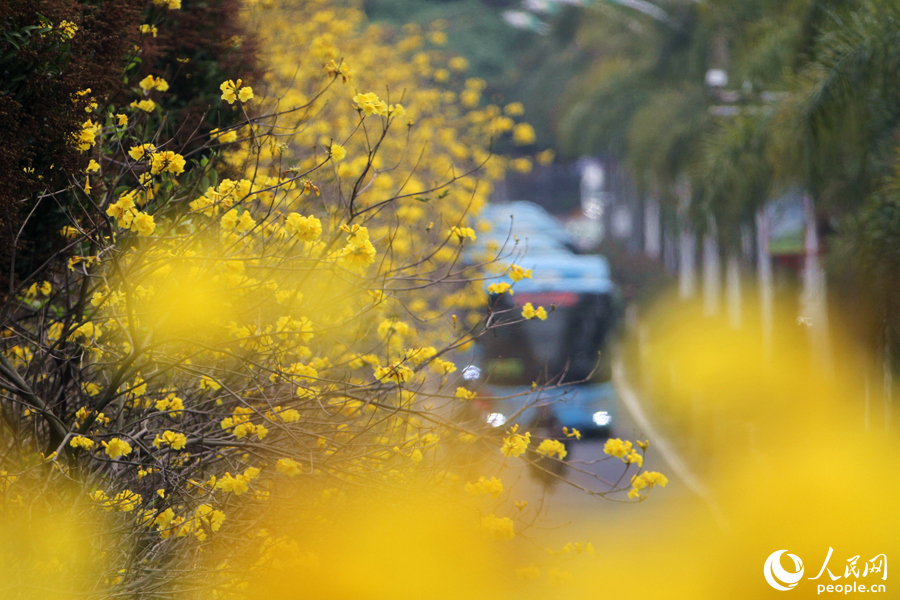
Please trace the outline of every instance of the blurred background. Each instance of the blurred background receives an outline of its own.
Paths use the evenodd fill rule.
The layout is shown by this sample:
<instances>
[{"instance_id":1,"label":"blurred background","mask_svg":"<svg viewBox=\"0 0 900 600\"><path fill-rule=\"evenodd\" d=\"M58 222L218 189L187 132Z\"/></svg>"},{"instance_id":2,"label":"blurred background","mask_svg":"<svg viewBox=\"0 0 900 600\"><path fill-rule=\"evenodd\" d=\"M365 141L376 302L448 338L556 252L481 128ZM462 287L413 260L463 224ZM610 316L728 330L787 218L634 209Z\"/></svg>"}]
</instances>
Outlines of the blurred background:
<instances>
[{"instance_id":1,"label":"blurred background","mask_svg":"<svg viewBox=\"0 0 900 600\"><path fill-rule=\"evenodd\" d=\"M484 79L483 103L524 106L524 119L536 129L532 143L500 142L496 150L514 157L543 156L527 168L513 168L496 189L486 216L493 230L486 241L501 244L513 233L525 241L518 263L536 272L512 297L497 298L500 307L556 306L555 324L528 323L482 342L471 358L471 386L487 397L524 392L530 381L556 376L566 398L552 409L523 415L533 429L577 426L587 436L567 441L569 476L583 488L542 483L540 474L524 482L534 500L552 496L551 516L575 522L577 530L632 547L626 556L649 552L666 577L695 573L703 561L730 563L716 577L743 579L743 589L691 591L691 577L655 597L758 597L776 593L760 576L767 555L791 543L804 546L807 576L813 577L830 546L840 573L853 555L887 548L897 530L889 493L878 473L896 470L894 375L900 362L900 195L897 183L900 112L900 3L895 1L791 0L366 0L368 18L390 27L444 31L448 50L469 60L469 76ZM584 489L601 494L622 476L624 464L603 459L603 442L609 437L650 439L646 467L666 472L673 484L639 507L594 502ZM490 399L480 406L488 423L500 428L521 406ZM621 564L606 589L629 589ZM595 371L578 367L598 351L601 358ZM683 549L668 571L661 566L675 549ZM806 582L804 594L816 594L815 582ZM660 530L660 544L646 544Z\"/></svg>"}]
</instances>

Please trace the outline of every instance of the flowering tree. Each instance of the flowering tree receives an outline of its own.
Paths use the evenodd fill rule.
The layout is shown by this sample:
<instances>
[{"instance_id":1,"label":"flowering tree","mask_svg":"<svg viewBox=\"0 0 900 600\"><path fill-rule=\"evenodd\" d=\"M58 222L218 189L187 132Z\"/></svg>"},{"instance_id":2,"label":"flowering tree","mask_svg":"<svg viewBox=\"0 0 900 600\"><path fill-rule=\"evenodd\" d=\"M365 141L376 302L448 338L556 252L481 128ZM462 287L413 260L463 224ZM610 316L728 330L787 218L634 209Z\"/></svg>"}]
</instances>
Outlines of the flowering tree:
<instances>
[{"instance_id":1,"label":"flowering tree","mask_svg":"<svg viewBox=\"0 0 900 600\"><path fill-rule=\"evenodd\" d=\"M330 520L364 494L455 493L494 501L474 506L484 531L501 540L515 536L514 516L497 516L504 483L494 475L477 475L526 456L531 436L513 427L503 441L490 441L482 424L461 417L473 393L457 384L454 352L472 343L489 313L481 266L462 260L462 250L482 227L476 220L506 162L490 153L491 140L502 134L529 140L529 130L492 104L479 109L481 82L464 79L465 64L441 53L438 35L427 50L418 31L393 39L352 6L311 4L250 10L247 19L265 26L269 71L263 81L224 80L219 89L235 125L200 128L191 135L167 136L166 108L170 73L149 73L130 89L130 105L96 107L71 142L87 163L84 174L71 182L60 251L32 273L12 280L3 309L3 351L0 355L0 413L4 435L0 490L4 512L64 499L76 520L103 518L116 543L100 535L89 543L102 552L105 578L82 582L87 592L106 597L228 597L245 593L247 569L269 567L289 541L270 531L280 510ZM566 447L556 440L543 440L535 450L547 460L563 460ZM629 464L643 462L633 446L616 441L606 450ZM666 478L648 473L633 480L633 498ZM528 306L520 318L548 318L545 308ZM79 568L71 562L39 567L65 573ZM507 270L512 283L529 275L515 264ZM34 489L52 484L53 493L35 500ZM170 0L155 9L179 10L181 3ZM395 60L396 48L409 54L409 60ZM504 257L498 247L484 262Z\"/></svg>"}]
</instances>

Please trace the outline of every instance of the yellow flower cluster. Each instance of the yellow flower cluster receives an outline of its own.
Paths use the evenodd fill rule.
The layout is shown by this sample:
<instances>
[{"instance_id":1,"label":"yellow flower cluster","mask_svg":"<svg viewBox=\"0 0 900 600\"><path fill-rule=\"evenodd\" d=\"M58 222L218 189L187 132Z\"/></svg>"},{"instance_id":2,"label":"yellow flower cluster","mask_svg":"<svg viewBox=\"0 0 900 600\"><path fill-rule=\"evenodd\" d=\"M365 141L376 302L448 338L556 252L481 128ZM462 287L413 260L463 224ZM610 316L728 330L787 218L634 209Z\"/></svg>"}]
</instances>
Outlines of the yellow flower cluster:
<instances>
[{"instance_id":1,"label":"yellow flower cluster","mask_svg":"<svg viewBox=\"0 0 900 600\"><path fill-rule=\"evenodd\" d=\"M461 243L468 239L475 241L477 240L475 232L472 228L468 227L463 227L455 226L450 229L450 235L451 237L455 236L458 240Z\"/></svg>"},{"instance_id":2,"label":"yellow flower cluster","mask_svg":"<svg viewBox=\"0 0 900 600\"><path fill-rule=\"evenodd\" d=\"M632 477L631 482L632 488L629 492L627 497L631 498L640 497L641 491L648 490L656 485L663 487L667 486L668 480L662 473L652 471L648 471Z\"/></svg>"},{"instance_id":3,"label":"yellow flower cluster","mask_svg":"<svg viewBox=\"0 0 900 600\"><path fill-rule=\"evenodd\" d=\"M508 457L518 457L525 453L531 441L531 435L529 431L523 434L518 434L518 425L514 425L510 430L508 436L504 438L501 449L501 453Z\"/></svg>"},{"instance_id":4,"label":"yellow flower cluster","mask_svg":"<svg viewBox=\"0 0 900 600\"><path fill-rule=\"evenodd\" d=\"M331 59L325 66L323 70L329 76L336 79L339 75L342 79L343 83L347 83L352 79L353 71L342 61L340 64L336 63L334 59Z\"/></svg>"},{"instance_id":5,"label":"yellow flower cluster","mask_svg":"<svg viewBox=\"0 0 900 600\"><path fill-rule=\"evenodd\" d=\"M339 265L351 271L359 272L364 271L367 267L375 262L376 251L370 240L367 228L355 224L351 227L342 224L341 229L349 234L346 244L343 248L336 253L335 257Z\"/></svg>"},{"instance_id":6,"label":"yellow flower cluster","mask_svg":"<svg viewBox=\"0 0 900 600\"><path fill-rule=\"evenodd\" d=\"M302 470L299 464L292 459L286 458L282 458L277 461L276 466L276 471L291 477L301 474Z\"/></svg>"},{"instance_id":7,"label":"yellow flower cluster","mask_svg":"<svg viewBox=\"0 0 900 600\"><path fill-rule=\"evenodd\" d=\"M539 306L536 310L530 302L527 302L523 307L522 313L522 317L528 320L535 318L542 320L546 320L548 316L546 311L543 306Z\"/></svg>"},{"instance_id":8,"label":"yellow flower cluster","mask_svg":"<svg viewBox=\"0 0 900 600\"><path fill-rule=\"evenodd\" d=\"M90 118L82 124L82 128L79 134L73 141L73 143L79 151L83 152L89 150L96 142L96 137L102 128L99 123L94 123Z\"/></svg>"},{"instance_id":9,"label":"yellow flower cluster","mask_svg":"<svg viewBox=\"0 0 900 600\"><path fill-rule=\"evenodd\" d=\"M514 292L511 288L511 284L504 282L495 283L489 284L488 288L488 292L493 295L500 295L508 292L510 295L514 295Z\"/></svg>"},{"instance_id":10,"label":"yellow flower cluster","mask_svg":"<svg viewBox=\"0 0 900 600\"><path fill-rule=\"evenodd\" d=\"M312 215L304 217L297 213L291 213L286 217L285 228L287 232L303 241L312 242L319 238L322 232L322 225L320 220Z\"/></svg>"},{"instance_id":11,"label":"yellow flower cluster","mask_svg":"<svg viewBox=\"0 0 900 600\"><path fill-rule=\"evenodd\" d=\"M392 382L400 384L407 382L413 377L413 371L402 363L402 361L397 361L387 366L377 366L374 370L375 378L383 382Z\"/></svg>"},{"instance_id":12,"label":"yellow flower cluster","mask_svg":"<svg viewBox=\"0 0 900 600\"><path fill-rule=\"evenodd\" d=\"M502 540L512 540L515 536L514 522L508 517L498 517L494 515L487 515L482 518L482 529L488 538Z\"/></svg>"},{"instance_id":13,"label":"yellow flower cluster","mask_svg":"<svg viewBox=\"0 0 900 600\"><path fill-rule=\"evenodd\" d=\"M604 446L604 452L609 455L615 457L620 458L624 463L629 464L636 463L640 468L643 464L643 455L637 452L630 441L623 441L620 439L616 438L607 440ZM647 447L639 442L642 448Z\"/></svg>"},{"instance_id":14,"label":"yellow flower cluster","mask_svg":"<svg viewBox=\"0 0 900 600\"><path fill-rule=\"evenodd\" d=\"M165 79L151 75L147 75L144 79L139 82L139 86L145 93L149 93L150 91L155 90L162 92L166 92L169 88L169 84Z\"/></svg>"},{"instance_id":15,"label":"yellow flower cluster","mask_svg":"<svg viewBox=\"0 0 900 600\"><path fill-rule=\"evenodd\" d=\"M226 430L231 429L231 433L239 440L249 435L256 435L258 440L262 440L268 435L268 429L263 425L259 425L249 422L250 415L254 413L252 409L244 407L236 407L233 411L233 415L222 420L220 423L221 428Z\"/></svg>"},{"instance_id":16,"label":"yellow flower cluster","mask_svg":"<svg viewBox=\"0 0 900 600\"><path fill-rule=\"evenodd\" d=\"M388 104L382 100L374 93L358 93L352 98L358 111L368 116L375 115L387 116L389 109Z\"/></svg>"},{"instance_id":17,"label":"yellow flower cluster","mask_svg":"<svg viewBox=\"0 0 900 600\"><path fill-rule=\"evenodd\" d=\"M221 98L232 105L237 99L244 103L254 98L254 93L252 87L248 86L243 86L243 81L240 79L235 80L228 80L219 85L222 92Z\"/></svg>"},{"instance_id":18,"label":"yellow flower cluster","mask_svg":"<svg viewBox=\"0 0 900 600\"><path fill-rule=\"evenodd\" d=\"M240 495L248 491L250 482L259 476L260 470L254 467L248 467L240 474L233 476L228 472L217 481L215 485L216 489L226 492L231 492L236 495Z\"/></svg>"},{"instance_id":19,"label":"yellow flower cluster","mask_svg":"<svg viewBox=\"0 0 900 600\"><path fill-rule=\"evenodd\" d=\"M567 451L564 444L558 440L554 439L544 439L539 445L536 450L537 453L545 456L552 457L555 455L561 460L565 458L567 454Z\"/></svg>"},{"instance_id":20,"label":"yellow flower cluster","mask_svg":"<svg viewBox=\"0 0 900 600\"><path fill-rule=\"evenodd\" d=\"M60 32L60 36L65 40L73 39L79 28L76 24L72 22L67 20L62 20L56 28Z\"/></svg>"},{"instance_id":21,"label":"yellow flower cluster","mask_svg":"<svg viewBox=\"0 0 900 600\"><path fill-rule=\"evenodd\" d=\"M103 490L97 490L89 494L89 497L95 502L99 504L107 511L118 510L124 512L131 512L139 508L143 501L141 496L127 489L117 493L111 500Z\"/></svg>"},{"instance_id":22,"label":"yellow flower cluster","mask_svg":"<svg viewBox=\"0 0 900 600\"><path fill-rule=\"evenodd\" d=\"M185 434L167 430L161 435L156 436L152 445L156 448L160 448L164 444L168 445L174 450L183 450L187 443L187 438Z\"/></svg>"},{"instance_id":23,"label":"yellow flower cluster","mask_svg":"<svg viewBox=\"0 0 900 600\"><path fill-rule=\"evenodd\" d=\"M499 497L503 491L503 485L501 480L495 477L487 479L482 475L477 482L471 483L466 483L464 488L466 492L474 496L483 495L487 494L491 496L495 499Z\"/></svg>"},{"instance_id":24,"label":"yellow flower cluster","mask_svg":"<svg viewBox=\"0 0 900 600\"><path fill-rule=\"evenodd\" d=\"M105 452L110 458L114 460L120 457L129 455L132 451L131 445L127 442L119 438L115 437L108 442L105 441L101 442L105 449Z\"/></svg>"},{"instance_id":25,"label":"yellow flower cluster","mask_svg":"<svg viewBox=\"0 0 900 600\"><path fill-rule=\"evenodd\" d=\"M182 9L181 0L153 0L153 4L170 10Z\"/></svg>"},{"instance_id":26,"label":"yellow flower cluster","mask_svg":"<svg viewBox=\"0 0 900 600\"><path fill-rule=\"evenodd\" d=\"M478 395L473 391L471 391L463 387L457 387L454 396L455 397L461 400L469 400L474 398Z\"/></svg>"},{"instance_id":27,"label":"yellow flower cluster","mask_svg":"<svg viewBox=\"0 0 900 600\"><path fill-rule=\"evenodd\" d=\"M80 435L76 435L69 442L71 447L75 448L79 448L87 450L91 450L95 446L95 442L89 438Z\"/></svg>"},{"instance_id":28,"label":"yellow flower cluster","mask_svg":"<svg viewBox=\"0 0 900 600\"><path fill-rule=\"evenodd\" d=\"M526 269L516 264L510 265L509 276L514 282L518 282L524 278L532 279L532 269Z\"/></svg>"},{"instance_id":29,"label":"yellow flower cluster","mask_svg":"<svg viewBox=\"0 0 900 600\"><path fill-rule=\"evenodd\" d=\"M139 211L135 203L135 190L124 194L114 203L109 206L106 211L107 215L117 220L117 224L119 228L133 231L139 235L144 236L152 235L155 230L156 225L153 216L147 213Z\"/></svg>"}]
</instances>

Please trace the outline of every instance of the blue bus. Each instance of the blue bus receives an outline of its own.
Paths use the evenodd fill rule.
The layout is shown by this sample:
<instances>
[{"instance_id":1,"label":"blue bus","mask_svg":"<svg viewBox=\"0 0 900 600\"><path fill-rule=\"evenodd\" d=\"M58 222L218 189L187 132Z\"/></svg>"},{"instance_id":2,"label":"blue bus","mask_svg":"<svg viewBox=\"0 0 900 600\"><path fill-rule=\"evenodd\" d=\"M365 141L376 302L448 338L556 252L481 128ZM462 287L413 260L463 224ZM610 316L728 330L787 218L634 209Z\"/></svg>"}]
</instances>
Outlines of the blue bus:
<instances>
[{"instance_id":1,"label":"blue bus","mask_svg":"<svg viewBox=\"0 0 900 600\"><path fill-rule=\"evenodd\" d=\"M609 436L616 423L616 396L611 380L610 344L618 320L619 308L617 288L611 280L608 262L600 255L578 255L569 251L563 239L557 247L544 243L538 252L529 251L514 261L533 273L531 279L522 279L514 285L514 292L491 296L489 318L473 350L459 363L465 365L462 375L467 387L478 394L474 404L482 419L497 429L517 422L527 429L545 432L544 437L560 437L563 426L586 435ZM547 320L521 318L522 307L527 303L544 307L549 313ZM554 220L545 213L543 219L549 226ZM515 208L516 204L496 206ZM513 231L518 232L514 218Z\"/></svg>"}]
</instances>

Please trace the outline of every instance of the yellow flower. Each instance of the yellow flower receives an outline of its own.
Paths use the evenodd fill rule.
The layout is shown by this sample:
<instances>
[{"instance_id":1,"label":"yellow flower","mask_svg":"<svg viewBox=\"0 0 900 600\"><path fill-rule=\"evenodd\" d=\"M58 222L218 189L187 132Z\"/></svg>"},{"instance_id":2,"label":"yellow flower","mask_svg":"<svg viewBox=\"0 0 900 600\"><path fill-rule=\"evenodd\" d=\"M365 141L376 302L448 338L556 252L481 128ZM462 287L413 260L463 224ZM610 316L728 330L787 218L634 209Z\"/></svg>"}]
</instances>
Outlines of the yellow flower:
<instances>
[{"instance_id":1,"label":"yellow flower","mask_svg":"<svg viewBox=\"0 0 900 600\"><path fill-rule=\"evenodd\" d=\"M90 450L94 447L95 443L94 441L86 437L78 435L73 437L70 441L70 446L74 448L82 448L86 450Z\"/></svg>"},{"instance_id":2,"label":"yellow flower","mask_svg":"<svg viewBox=\"0 0 900 600\"><path fill-rule=\"evenodd\" d=\"M504 107L504 113L509 116L515 117L517 116L521 116L525 113L523 104L519 102L514 102L509 104Z\"/></svg>"},{"instance_id":3,"label":"yellow flower","mask_svg":"<svg viewBox=\"0 0 900 600\"><path fill-rule=\"evenodd\" d=\"M107 505L114 507L123 512L130 512L136 509L142 502L141 496L129 490L123 490L117 494L111 501L107 502Z\"/></svg>"},{"instance_id":4,"label":"yellow flower","mask_svg":"<svg viewBox=\"0 0 900 600\"><path fill-rule=\"evenodd\" d=\"M523 434L517 434L518 426L509 431L510 435L504 439L501 449L501 453L508 457L517 457L523 454L527 449L530 443L530 431Z\"/></svg>"},{"instance_id":5,"label":"yellow flower","mask_svg":"<svg viewBox=\"0 0 900 600\"><path fill-rule=\"evenodd\" d=\"M114 460L122 456L126 456L131 453L132 449L129 443L119 438L114 438L108 442L103 442L106 454L112 459Z\"/></svg>"},{"instance_id":6,"label":"yellow flower","mask_svg":"<svg viewBox=\"0 0 900 600\"><path fill-rule=\"evenodd\" d=\"M630 453L623 458L624 462L628 464L635 463L637 464L639 468L643 466L643 456L633 449Z\"/></svg>"},{"instance_id":7,"label":"yellow flower","mask_svg":"<svg viewBox=\"0 0 900 600\"><path fill-rule=\"evenodd\" d=\"M437 350L431 346L424 347L406 350L406 359L417 365L419 365L427 361L432 358L437 354Z\"/></svg>"},{"instance_id":8,"label":"yellow flower","mask_svg":"<svg viewBox=\"0 0 900 600\"><path fill-rule=\"evenodd\" d=\"M652 488L656 485L660 485L660 487L665 487L669 481L662 473L650 471L633 476L631 481L632 489L628 494L629 498L639 497L641 491Z\"/></svg>"},{"instance_id":9,"label":"yellow flower","mask_svg":"<svg viewBox=\"0 0 900 600\"><path fill-rule=\"evenodd\" d=\"M248 86L242 88L242 79L235 80L228 80L219 85L222 92L221 98L232 105L238 98L242 102L248 101L254 97L252 88Z\"/></svg>"},{"instance_id":10,"label":"yellow flower","mask_svg":"<svg viewBox=\"0 0 900 600\"><path fill-rule=\"evenodd\" d=\"M301 469L299 464L294 460L287 458L282 458L277 461L276 466L276 471L291 477L301 474Z\"/></svg>"},{"instance_id":11,"label":"yellow flower","mask_svg":"<svg viewBox=\"0 0 900 600\"><path fill-rule=\"evenodd\" d=\"M532 269L524 269L520 266L515 264L510 265L510 270L509 277L515 282L517 282L524 278L532 278Z\"/></svg>"},{"instance_id":12,"label":"yellow flower","mask_svg":"<svg viewBox=\"0 0 900 600\"><path fill-rule=\"evenodd\" d=\"M461 400L467 400L472 399L476 397L476 393L467 389L463 387L457 387L454 396L455 397Z\"/></svg>"},{"instance_id":13,"label":"yellow flower","mask_svg":"<svg viewBox=\"0 0 900 600\"><path fill-rule=\"evenodd\" d=\"M225 132L220 133L218 128L210 130L210 137L216 141L222 143L229 143L233 142L237 139L238 135L237 130L232 130Z\"/></svg>"},{"instance_id":14,"label":"yellow flower","mask_svg":"<svg viewBox=\"0 0 900 600\"><path fill-rule=\"evenodd\" d=\"M496 499L503 493L503 485L501 480L495 477L491 477L488 481L483 475L476 483L467 483L464 489L468 493L472 495L477 495L488 494Z\"/></svg>"},{"instance_id":15,"label":"yellow flower","mask_svg":"<svg viewBox=\"0 0 900 600\"><path fill-rule=\"evenodd\" d=\"M221 99L233 105L237 98L237 90L242 80L239 79L236 84L233 80L227 80L220 85L220 89L222 92Z\"/></svg>"},{"instance_id":16,"label":"yellow flower","mask_svg":"<svg viewBox=\"0 0 900 600\"><path fill-rule=\"evenodd\" d=\"M377 115L387 116L389 110L388 106L384 101L379 99L375 93L358 93L353 97L353 101L356 105L357 109L367 115Z\"/></svg>"},{"instance_id":17,"label":"yellow flower","mask_svg":"<svg viewBox=\"0 0 900 600\"><path fill-rule=\"evenodd\" d=\"M385 319L378 325L378 333L380 337L385 338L395 334L401 336L406 336L409 332L409 325L406 323L395 318L391 318L389 319Z\"/></svg>"},{"instance_id":18,"label":"yellow flower","mask_svg":"<svg viewBox=\"0 0 900 600\"><path fill-rule=\"evenodd\" d=\"M127 127L128 123L128 119L127 115L123 114L116 114L116 119L118 128L119 127Z\"/></svg>"},{"instance_id":19,"label":"yellow flower","mask_svg":"<svg viewBox=\"0 0 900 600\"><path fill-rule=\"evenodd\" d=\"M91 159L88 166L85 170L87 173L99 171L100 167L99 163L98 163L93 159Z\"/></svg>"},{"instance_id":20,"label":"yellow flower","mask_svg":"<svg viewBox=\"0 0 900 600\"><path fill-rule=\"evenodd\" d=\"M547 316L547 313L543 306L539 306L536 310L530 302L523 305L522 316L526 319L530 319L537 318L541 320L546 320Z\"/></svg>"},{"instance_id":21,"label":"yellow flower","mask_svg":"<svg viewBox=\"0 0 900 600\"><path fill-rule=\"evenodd\" d=\"M152 0L155 5L163 7L170 10L174 10L181 9L181 0Z\"/></svg>"},{"instance_id":22,"label":"yellow flower","mask_svg":"<svg viewBox=\"0 0 900 600\"><path fill-rule=\"evenodd\" d=\"M169 86L166 80L152 75L147 75L144 79L139 82L139 86L145 93L155 89L161 92L164 92L168 90Z\"/></svg>"},{"instance_id":23,"label":"yellow flower","mask_svg":"<svg viewBox=\"0 0 900 600\"><path fill-rule=\"evenodd\" d=\"M341 75L343 83L347 83L352 79L353 71L343 62L339 65L332 59L324 68L325 73L335 79Z\"/></svg>"},{"instance_id":24,"label":"yellow flower","mask_svg":"<svg viewBox=\"0 0 900 600\"><path fill-rule=\"evenodd\" d=\"M515 170L521 173L526 174L532 172L533 165L530 159L524 157L513 160L512 165Z\"/></svg>"},{"instance_id":25,"label":"yellow flower","mask_svg":"<svg viewBox=\"0 0 900 600\"><path fill-rule=\"evenodd\" d=\"M337 143L333 142L330 147L329 153L333 160L338 162L344 160L347 153L345 148L341 145Z\"/></svg>"},{"instance_id":26,"label":"yellow flower","mask_svg":"<svg viewBox=\"0 0 900 600\"><path fill-rule=\"evenodd\" d=\"M439 46L444 46L447 42L447 35L442 31L435 31L428 34L428 38L430 42L434 45Z\"/></svg>"},{"instance_id":27,"label":"yellow flower","mask_svg":"<svg viewBox=\"0 0 900 600\"><path fill-rule=\"evenodd\" d=\"M67 20L62 20L56 28L60 31L61 37L65 40L72 39L75 35L79 28L76 24Z\"/></svg>"},{"instance_id":28,"label":"yellow flower","mask_svg":"<svg viewBox=\"0 0 900 600\"><path fill-rule=\"evenodd\" d=\"M466 239L476 240L476 235L473 229L468 227L461 227L455 226L451 228L450 233L451 236L456 236L461 243Z\"/></svg>"},{"instance_id":29,"label":"yellow flower","mask_svg":"<svg viewBox=\"0 0 900 600\"><path fill-rule=\"evenodd\" d=\"M155 38L158 34L158 30L155 26L148 24L142 24L139 28L140 33L143 35L150 35Z\"/></svg>"},{"instance_id":30,"label":"yellow flower","mask_svg":"<svg viewBox=\"0 0 900 600\"><path fill-rule=\"evenodd\" d=\"M535 317L535 310L533 306L529 301L523 307L521 314L523 318L527 319L531 319Z\"/></svg>"},{"instance_id":31,"label":"yellow flower","mask_svg":"<svg viewBox=\"0 0 900 600\"><path fill-rule=\"evenodd\" d=\"M83 152L89 149L95 144L96 136L101 131L101 125L89 119L82 124L82 129L79 134L73 141L79 150Z\"/></svg>"},{"instance_id":32,"label":"yellow flower","mask_svg":"<svg viewBox=\"0 0 900 600\"><path fill-rule=\"evenodd\" d=\"M376 251L374 247L368 239L363 239L359 240L351 240L338 252L338 264L345 268L355 271L361 271L370 265L375 262Z\"/></svg>"},{"instance_id":33,"label":"yellow flower","mask_svg":"<svg viewBox=\"0 0 900 600\"><path fill-rule=\"evenodd\" d=\"M132 103L132 106L149 113L155 110L156 104L153 100L149 99L145 99L140 101Z\"/></svg>"},{"instance_id":34,"label":"yellow flower","mask_svg":"<svg viewBox=\"0 0 900 600\"><path fill-rule=\"evenodd\" d=\"M255 97L251 86L245 86L240 89L238 93L238 97L241 102L247 102Z\"/></svg>"},{"instance_id":35,"label":"yellow flower","mask_svg":"<svg viewBox=\"0 0 900 600\"><path fill-rule=\"evenodd\" d=\"M129 155L133 160L137 161L155 152L155 145L148 143L132 147L128 152Z\"/></svg>"},{"instance_id":36,"label":"yellow flower","mask_svg":"<svg viewBox=\"0 0 900 600\"><path fill-rule=\"evenodd\" d=\"M540 454L552 457L555 453L561 461L568 454L563 443L554 439L544 439L535 451Z\"/></svg>"},{"instance_id":37,"label":"yellow flower","mask_svg":"<svg viewBox=\"0 0 900 600\"><path fill-rule=\"evenodd\" d=\"M449 67L454 70L460 72L465 71L469 66L468 60L462 57L452 57L448 62Z\"/></svg>"},{"instance_id":38,"label":"yellow flower","mask_svg":"<svg viewBox=\"0 0 900 600\"><path fill-rule=\"evenodd\" d=\"M314 216L304 217L297 213L292 213L287 216L285 226L285 230L304 241L311 242L319 238L322 232L322 228L321 221Z\"/></svg>"},{"instance_id":39,"label":"yellow flower","mask_svg":"<svg viewBox=\"0 0 900 600\"><path fill-rule=\"evenodd\" d=\"M494 515L488 515L483 517L482 522L482 526L483 530L488 537L495 539L510 540L515 537L514 525L512 520L507 517L497 517Z\"/></svg>"},{"instance_id":40,"label":"yellow flower","mask_svg":"<svg viewBox=\"0 0 900 600\"><path fill-rule=\"evenodd\" d=\"M436 359L430 363L431 370L435 372L443 375L447 375L456 371L457 369L456 365L453 362L440 359Z\"/></svg>"},{"instance_id":41,"label":"yellow flower","mask_svg":"<svg viewBox=\"0 0 900 600\"><path fill-rule=\"evenodd\" d=\"M514 294L514 292L511 288L510 284L505 282L500 282L498 283L493 283L488 286L488 293L493 294L500 295L509 292L510 296ZM530 306L530 303L526 305L526 306Z\"/></svg>"},{"instance_id":42,"label":"yellow flower","mask_svg":"<svg viewBox=\"0 0 900 600\"><path fill-rule=\"evenodd\" d=\"M220 389L221 385L214 380L207 376L202 376L199 383L199 388L202 390L207 390L216 391Z\"/></svg>"},{"instance_id":43,"label":"yellow flower","mask_svg":"<svg viewBox=\"0 0 900 600\"><path fill-rule=\"evenodd\" d=\"M388 366L379 366L374 368L375 377L380 381L391 381L397 383L404 383L413 377L413 371L401 363L403 361L397 361Z\"/></svg>"},{"instance_id":44,"label":"yellow flower","mask_svg":"<svg viewBox=\"0 0 900 600\"><path fill-rule=\"evenodd\" d=\"M153 443L154 447L158 448L163 444L167 444L174 450L181 450L187 445L187 438L184 434L166 430L162 436L157 435Z\"/></svg>"},{"instance_id":45,"label":"yellow flower","mask_svg":"<svg viewBox=\"0 0 900 600\"><path fill-rule=\"evenodd\" d=\"M567 427L563 427L563 432L565 436L570 438L574 436L577 440L581 440L582 435L579 430L574 428L570 432Z\"/></svg>"},{"instance_id":46,"label":"yellow flower","mask_svg":"<svg viewBox=\"0 0 900 600\"><path fill-rule=\"evenodd\" d=\"M156 175L162 172L170 172L177 175L183 173L186 162L183 156L172 151L165 151L152 154L150 158L151 162L151 174Z\"/></svg>"},{"instance_id":47,"label":"yellow flower","mask_svg":"<svg viewBox=\"0 0 900 600\"><path fill-rule=\"evenodd\" d=\"M555 153L552 149L548 149L541 152L536 155L536 158L539 164L543 166L548 166L553 163L555 157Z\"/></svg>"},{"instance_id":48,"label":"yellow flower","mask_svg":"<svg viewBox=\"0 0 900 600\"><path fill-rule=\"evenodd\" d=\"M154 217L146 213L140 212L132 218L131 229L141 236L151 236L155 229Z\"/></svg>"},{"instance_id":49,"label":"yellow flower","mask_svg":"<svg viewBox=\"0 0 900 600\"><path fill-rule=\"evenodd\" d=\"M632 443L627 441L623 442L620 438L608 439L604 446L604 452L611 456L623 459L632 451Z\"/></svg>"},{"instance_id":50,"label":"yellow flower","mask_svg":"<svg viewBox=\"0 0 900 600\"><path fill-rule=\"evenodd\" d=\"M513 140L518 145L529 145L534 143L536 139L535 129L529 123L518 123L513 130Z\"/></svg>"}]
</instances>

